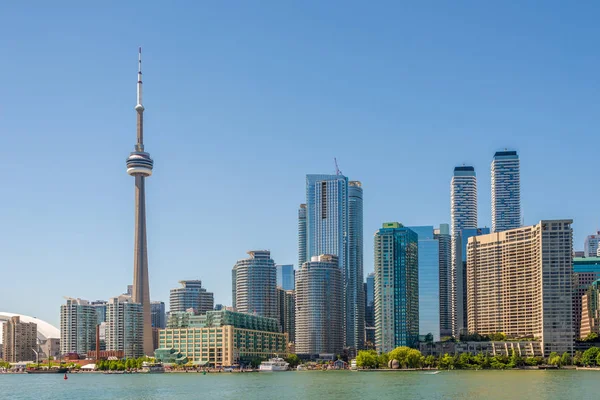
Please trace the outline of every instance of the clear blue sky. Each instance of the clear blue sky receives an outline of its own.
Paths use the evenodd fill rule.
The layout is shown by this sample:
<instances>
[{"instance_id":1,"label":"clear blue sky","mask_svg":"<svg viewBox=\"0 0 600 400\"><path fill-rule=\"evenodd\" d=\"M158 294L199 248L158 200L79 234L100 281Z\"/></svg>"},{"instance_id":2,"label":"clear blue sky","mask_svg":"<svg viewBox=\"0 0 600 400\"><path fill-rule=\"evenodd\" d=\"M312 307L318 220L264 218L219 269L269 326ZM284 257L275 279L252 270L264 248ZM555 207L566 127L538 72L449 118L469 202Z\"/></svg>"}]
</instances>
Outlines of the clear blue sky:
<instances>
[{"instance_id":1,"label":"clear blue sky","mask_svg":"<svg viewBox=\"0 0 600 400\"><path fill-rule=\"evenodd\" d=\"M364 182L365 273L372 270L372 235L383 221L399 221L409 225L435 225L449 221L449 188L453 167L464 162L474 165L478 175L480 225L490 225L490 163L494 152L505 147L518 150L521 156L522 202L526 225L544 218L574 218L575 248L582 248L584 237L600 227L598 152L600 54L598 50L600 5L596 2L414 2L261 1L165 2L37 2L6 2L0 14L0 193L0 310L37 316L57 325L62 295L103 300L121 293L132 280L134 180L125 173L125 159L135 143L135 89L138 45L144 46L146 148L155 160L155 173L147 182L148 240L152 299L168 302L168 292L181 279L201 279L218 303L231 304L231 266L250 249L270 249L277 263L297 263L297 205L304 201L305 173L334 173L334 156L348 178Z\"/></svg>"}]
</instances>

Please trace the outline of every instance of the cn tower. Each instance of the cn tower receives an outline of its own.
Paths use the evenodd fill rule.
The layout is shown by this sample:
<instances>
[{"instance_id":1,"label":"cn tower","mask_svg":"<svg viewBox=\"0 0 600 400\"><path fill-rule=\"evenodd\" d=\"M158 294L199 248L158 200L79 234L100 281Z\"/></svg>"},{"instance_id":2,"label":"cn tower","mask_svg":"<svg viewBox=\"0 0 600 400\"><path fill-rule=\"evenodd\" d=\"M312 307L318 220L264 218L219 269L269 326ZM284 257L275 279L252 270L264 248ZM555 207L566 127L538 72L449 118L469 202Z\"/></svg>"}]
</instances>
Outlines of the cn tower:
<instances>
[{"instance_id":1,"label":"cn tower","mask_svg":"<svg viewBox=\"0 0 600 400\"><path fill-rule=\"evenodd\" d=\"M138 63L137 98L135 109L137 113L137 142L135 148L126 161L128 174L135 177L135 213L134 256L134 268L132 301L141 304L143 309L143 354L152 356L154 352L152 336L151 316L149 286L146 225L145 190L145 178L152 175L153 163L150 154L144 151L143 136L143 117L144 107L142 103L142 81L141 58L141 48L139 48Z\"/></svg>"}]
</instances>

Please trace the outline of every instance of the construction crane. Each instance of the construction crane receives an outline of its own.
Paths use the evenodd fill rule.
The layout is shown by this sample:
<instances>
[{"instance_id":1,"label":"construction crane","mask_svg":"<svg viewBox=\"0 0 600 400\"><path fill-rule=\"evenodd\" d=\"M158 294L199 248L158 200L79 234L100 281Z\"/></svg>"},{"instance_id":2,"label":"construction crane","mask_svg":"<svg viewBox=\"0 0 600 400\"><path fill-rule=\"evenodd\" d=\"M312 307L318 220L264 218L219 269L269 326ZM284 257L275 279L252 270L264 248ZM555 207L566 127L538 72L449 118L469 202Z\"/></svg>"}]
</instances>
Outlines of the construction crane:
<instances>
[{"instance_id":1,"label":"construction crane","mask_svg":"<svg viewBox=\"0 0 600 400\"><path fill-rule=\"evenodd\" d=\"M336 171L336 175L342 175L342 171L339 168L337 161L337 160L334 156L334 160Z\"/></svg>"}]
</instances>

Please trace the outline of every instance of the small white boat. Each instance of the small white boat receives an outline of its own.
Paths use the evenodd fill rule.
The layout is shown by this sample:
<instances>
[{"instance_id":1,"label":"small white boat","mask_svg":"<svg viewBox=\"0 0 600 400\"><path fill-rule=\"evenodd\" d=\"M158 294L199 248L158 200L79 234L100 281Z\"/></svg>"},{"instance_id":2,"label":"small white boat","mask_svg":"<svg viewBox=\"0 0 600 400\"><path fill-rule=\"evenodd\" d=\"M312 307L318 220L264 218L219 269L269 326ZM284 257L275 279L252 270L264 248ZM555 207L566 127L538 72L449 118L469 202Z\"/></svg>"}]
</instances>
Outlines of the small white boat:
<instances>
[{"instance_id":1,"label":"small white boat","mask_svg":"<svg viewBox=\"0 0 600 400\"><path fill-rule=\"evenodd\" d=\"M287 371L289 368L289 363L285 362L282 358L275 357L261 363L258 371L264 372Z\"/></svg>"},{"instance_id":2,"label":"small white boat","mask_svg":"<svg viewBox=\"0 0 600 400\"><path fill-rule=\"evenodd\" d=\"M297 371L305 371L306 369L307 368L302 365L298 365L296 368Z\"/></svg>"},{"instance_id":3,"label":"small white boat","mask_svg":"<svg viewBox=\"0 0 600 400\"><path fill-rule=\"evenodd\" d=\"M434 374L438 374L441 372L439 371L433 371L429 372L425 372L425 374L436 375Z\"/></svg>"}]
</instances>

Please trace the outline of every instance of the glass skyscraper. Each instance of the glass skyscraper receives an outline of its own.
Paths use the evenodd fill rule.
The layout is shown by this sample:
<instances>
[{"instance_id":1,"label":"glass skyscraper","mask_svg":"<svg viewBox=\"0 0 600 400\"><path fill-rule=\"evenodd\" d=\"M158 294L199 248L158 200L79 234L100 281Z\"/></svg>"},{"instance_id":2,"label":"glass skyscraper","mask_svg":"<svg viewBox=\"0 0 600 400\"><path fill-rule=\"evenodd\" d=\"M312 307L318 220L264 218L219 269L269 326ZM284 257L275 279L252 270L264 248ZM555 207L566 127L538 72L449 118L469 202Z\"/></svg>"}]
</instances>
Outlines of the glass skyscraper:
<instances>
[{"instance_id":1,"label":"glass skyscraper","mask_svg":"<svg viewBox=\"0 0 600 400\"><path fill-rule=\"evenodd\" d=\"M492 232L499 232L520 227L521 223L520 182L520 163L518 155L516 151L500 151L495 153L491 166L491 196L492 218Z\"/></svg>"},{"instance_id":2,"label":"glass skyscraper","mask_svg":"<svg viewBox=\"0 0 600 400\"><path fill-rule=\"evenodd\" d=\"M384 226L375 234L374 243L375 285L375 307L376 347L378 352L388 352L399 346L415 347L418 343L419 329L419 272L418 249L418 235L413 231L396 222L382 224Z\"/></svg>"},{"instance_id":3,"label":"glass skyscraper","mask_svg":"<svg viewBox=\"0 0 600 400\"><path fill-rule=\"evenodd\" d=\"M439 228L434 230L434 237L438 240L439 248L439 317L440 315L439 325L440 337L445 337L452 336L451 299L451 293L452 289L451 284L452 279L451 274L451 240L449 224L440 224Z\"/></svg>"},{"instance_id":4,"label":"glass skyscraper","mask_svg":"<svg viewBox=\"0 0 600 400\"><path fill-rule=\"evenodd\" d=\"M294 290L295 286L294 281L294 269L293 265L276 265L277 273L276 279L277 281L277 286L285 290Z\"/></svg>"},{"instance_id":5,"label":"glass skyscraper","mask_svg":"<svg viewBox=\"0 0 600 400\"><path fill-rule=\"evenodd\" d=\"M264 250L248 251L249 258L237 261L232 271L232 293L233 307L239 312L243 313L254 314L265 317L279 319L279 315L277 305L276 270L275 263L270 256L270 251Z\"/></svg>"},{"instance_id":6,"label":"glass skyscraper","mask_svg":"<svg viewBox=\"0 0 600 400\"><path fill-rule=\"evenodd\" d=\"M166 314L165 303L161 301L151 301L151 319L153 328L157 328L164 329L166 326Z\"/></svg>"},{"instance_id":7,"label":"glass skyscraper","mask_svg":"<svg viewBox=\"0 0 600 400\"><path fill-rule=\"evenodd\" d=\"M451 303L452 331L453 336L459 336L466 328L466 318L463 305L465 300L462 295L464 286L462 280L464 273L461 254L462 246L460 239L462 229L477 228L477 184L475 171L472 166L460 166L454 168L454 172L451 184Z\"/></svg>"},{"instance_id":8,"label":"glass skyscraper","mask_svg":"<svg viewBox=\"0 0 600 400\"><path fill-rule=\"evenodd\" d=\"M306 175L306 192L305 229L302 221L303 211L301 207L299 214L299 253L304 247L306 251L305 261L323 254L330 254L338 257L338 264L343 276L344 337L346 347L356 350L361 348L364 344L364 320L363 255L362 245L363 239L362 184L357 181L349 182L347 176L339 175ZM299 260L303 258L300 253Z\"/></svg>"},{"instance_id":9,"label":"glass skyscraper","mask_svg":"<svg viewBox=\"0 0 600 400\"><path fill-rule=\"evenodd\" d=\"M355 349L362 349L364 345L365 337L364 329L365 325L365 307L364 309L365 296L363 284L364 277L363 272L363 194L361 181L350 181L348 188L348 208L349 212L348 229L348 260L345 275L346 301L345 309L346 319L346 330L345 335L347 347Z\"/></svg>"},{"instance_id":10,"label":"glass skyscraper","mask_svg":"<svg viewBox=\"0 0 600 400\"><path fill-rule=\"evenodd\" d=\"M365 291L365 334L366 348L374 348L375 344L375 320L374 297L375 273L371 273L366 276Z\"/></svg>"},{"instance_id":11,"label":"glass skyscraper","mask_svg":"<svg viewBox=\"0 0 600 400\"><path fill-rule=\"evenodd\" d=\"M306 222L307 224L306 215L306 204L300 204L298 212L298 267L300 268L303 263L307 261L307 229Z\"/></svg>"},{"instance_id":12,"label":"glass skyscraper","mask_svg":"<svg viewBox=\"0 0 600 400\"><path fill-rule=\"evenodd\" d=\"M407 228L418 234L419 298L419 333L423 335L430 333L433 334L434 340L440 340L440 335L439 322L440 318L439 311L439 296L440 288L439 281L440 259L439 253L440 249L439 242L435 235L433 226L416 226Z\"/></svg>"}]
</instances>

